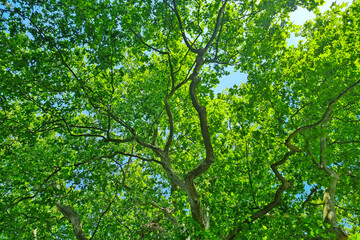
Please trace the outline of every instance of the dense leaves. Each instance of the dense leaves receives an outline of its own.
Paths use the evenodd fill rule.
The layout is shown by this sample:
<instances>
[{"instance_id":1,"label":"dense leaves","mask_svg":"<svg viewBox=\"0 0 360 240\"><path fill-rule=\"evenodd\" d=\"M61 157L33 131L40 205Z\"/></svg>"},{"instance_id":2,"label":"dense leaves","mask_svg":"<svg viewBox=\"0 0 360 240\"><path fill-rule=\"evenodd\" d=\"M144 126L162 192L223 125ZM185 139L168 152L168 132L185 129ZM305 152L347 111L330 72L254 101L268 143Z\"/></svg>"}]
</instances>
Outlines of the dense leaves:
<instances>
[{"instance_id":1,"label":"dense leaves","mask_svg":"<svg viewBox=\"0 0 360 240\"><path fill-rule=\"evenodd\" d=\"M268 239L280 236L284 239L345 239L349 236L355 239L359 232L360 124L359 96L360 92L360 5L356 1L349 7L335 5L322 15L316 8L323 1L218 1L136 1L1 1L0 42L0 239ZM249 74L248 81L216 95L214 90L229 66ZM312 10L318 15L300 29L290 23L288 15L299 6ZM296 30L306 40L295 46L287 46L286 39Z\"/></svg>"}]
</instances>

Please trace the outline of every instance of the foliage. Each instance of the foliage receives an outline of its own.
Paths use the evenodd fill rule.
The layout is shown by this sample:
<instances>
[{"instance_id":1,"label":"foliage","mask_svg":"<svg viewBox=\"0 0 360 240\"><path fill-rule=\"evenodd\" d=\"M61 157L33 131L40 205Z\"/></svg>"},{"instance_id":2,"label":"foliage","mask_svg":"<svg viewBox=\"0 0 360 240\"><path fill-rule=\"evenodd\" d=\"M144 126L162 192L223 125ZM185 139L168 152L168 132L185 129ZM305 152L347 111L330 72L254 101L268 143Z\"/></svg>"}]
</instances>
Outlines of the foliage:
<instances>
[{"instance_id":1,"label":"foliage","mask_svg":"<svg viewBox=\"0 0 360 240\"><path fill-rule=\"evenodd\" d=\"M0 26L0 196L0 239L11 239L271 239L280 236L284 239L342 239L351 234L354 240L359 231L360 123L359 95L360 71L360 4L357 0L348 8L334 4L330 10L322 14L315 8L323 1L311 0L271 1L219 1L169 1L48 0L44 1L2 0L0 6L1 17ZM298 33L307 40L295 46L287 46L286 39L300 28L291 24L287 15L300 5L317 13L316 19L305 24ZM216 95L214 89L223 75L227 74L227 65L249 74L248 81Z\"/></svg>"}]
</instances>

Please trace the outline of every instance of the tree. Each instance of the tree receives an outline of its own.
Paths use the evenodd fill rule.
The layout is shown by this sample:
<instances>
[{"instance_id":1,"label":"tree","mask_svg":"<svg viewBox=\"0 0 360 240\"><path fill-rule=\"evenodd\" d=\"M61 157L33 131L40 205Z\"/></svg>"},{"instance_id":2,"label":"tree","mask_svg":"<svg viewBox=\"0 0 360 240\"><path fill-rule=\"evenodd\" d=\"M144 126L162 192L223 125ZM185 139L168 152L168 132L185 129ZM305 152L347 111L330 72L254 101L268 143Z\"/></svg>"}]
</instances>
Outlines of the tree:
<instances>
[{"instance_id":1,"label":"tree","mask_svg":"<svg viewBox=\"0 0 360 240\"><path fill-rule=\"evenodd\" d=\"M296 47L287 47L286 40L297 27L289 23L288 14L299 5L313 11L322 1L135 1L105 1L2 1L0 98L1 140L0 209L0 237L4 239L219 239L265 239L281 236L287 239L342 239L359 231L359 107L359 2L346 9L334 4L331 10L305 25L300 32L307 40ZM248 81L216 96L213 89L226 72L228 65L249 74Z\"/></svg>"}]
</instances>

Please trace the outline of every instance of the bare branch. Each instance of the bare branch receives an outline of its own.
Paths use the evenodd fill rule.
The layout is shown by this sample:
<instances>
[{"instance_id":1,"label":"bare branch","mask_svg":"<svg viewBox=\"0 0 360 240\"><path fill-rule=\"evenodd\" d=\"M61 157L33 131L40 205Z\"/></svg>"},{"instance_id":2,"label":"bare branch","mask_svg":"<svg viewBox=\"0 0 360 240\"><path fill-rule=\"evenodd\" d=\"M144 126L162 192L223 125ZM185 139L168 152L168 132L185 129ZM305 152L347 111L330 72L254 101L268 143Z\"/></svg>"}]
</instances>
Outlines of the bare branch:
<instances>
[{"instance_id":1,"label":"bare branch","mask_svg":"<svg viewBox=\"0 0 360 240\"><path fill-rule=\"evenodd\" d=\"M295 113L290 116L290 118L292 121L293 123L293 118L303 109L307 106L311 104L312 104L312 102L308 102L310 103L307 103L301 106Z\"/></svg>"},{"instance_id":2,"label":"bare branch","mask_svg":"<svg viewBox=\"0 0 360 240\"><path fill-rule=\"evenodd\" d=\"M132 190L131 189L126 183L126 173L121 165L119 165L122 173L123 174L122 183L121 183L124 188L128 190Z\"/></svg>"},{"instance_id":3,"label":"bare branch","mask_svg":"<svg viewBox=\"0 0 360 240\"><path fill-rule=\"evenodd\" d=\"M255 196L254 189L251 176L251 171L248 151L248 145L246 139L245 142L246 154L247 168L247 172L246 170L249 180L250 187L251 189L251 193L254 204L257 208L259 208L258 204L257 204Z\"/></svg>"},{"instance_id":4,"label":"bare branch","mask_svg":"<svg viewBox=\"0 0 360 240\"><path fill-rule=\"evenodd\" d=\"M66 119L62 118L64 119L60 119L65 123L66 128L71 136L78 137L97 137L105 139L103 140L107 139L102 135L96 134L74 134L72 130L71 129L71 128ZM86 127L81 127L84 128Z\"/></svg>"},{"instance_id":5,"label":"bare branch","mask_svg":"<svg viewBox=\"0 0 360 240\"><path fill-rule=\"evenodd\" d=\"M182 82L181 82L175 86L175 90L176 90L178 89L186 83L188 82L191 71L194 67L196 64L196 60L195 60L192 65L188 71L186 76Z\"/></svg>"},{"instance_id":6,"label":"bare branch","mask_svg":"<svg viewBox=\"0 0 360 240\"><path fill-rule=\"evenodd\" d=\"M132 141L136 138L133 136L132 137L125 139L118 139L110 138L109 136L105 139L103 140L106 142L110 142L123 143Z\"/></svg>"},{"instance_id":7,"label":"bare branch","mask_svg":"<svg viewBox=\"0 0 360 240\"><path fill-rule=\"evenodd\" d=\"M360 213L360 209L350 208L345 208L338 205L335 205L337 208L348 211L353 211L359 213Z\"/></svg>"},{"instance_id":8,"label":"bare branch","mask_svg":"<svg viewBox=\"0 0 360 240\"><path fill-rule=\"evenodd\" d=\"M343 122L348 123L360 122L360 119L356 120L347 120L340 118L334 116L333 118Z\"/></svg>"},{"instance_id":9,"label":"bare branch","mask_svg":"<svg viewBox=\"0 0 360 240\"><path fill-rule=\"evenodd\" d=\"M309 154L313 163L315 164L318 169L321 169L321 167L320 163L318 163L311 151L309 146L309 142L307 140L306 147L307 151Z\"/></svg>"},{"instance_id":10,"label":"bare branch","mask_svg":"<svg viewBox=\"0 0 360 240\"><path fill-rule=\"evenodd\" d=\"M133 240L134 238L133 234L134 235L132 230L125 224L121 221L120 220L117 215L116 215L112 213L114 217L119 223L121 225L125 227L130 234L131 239Z\"/></svg>"}]
</instances>

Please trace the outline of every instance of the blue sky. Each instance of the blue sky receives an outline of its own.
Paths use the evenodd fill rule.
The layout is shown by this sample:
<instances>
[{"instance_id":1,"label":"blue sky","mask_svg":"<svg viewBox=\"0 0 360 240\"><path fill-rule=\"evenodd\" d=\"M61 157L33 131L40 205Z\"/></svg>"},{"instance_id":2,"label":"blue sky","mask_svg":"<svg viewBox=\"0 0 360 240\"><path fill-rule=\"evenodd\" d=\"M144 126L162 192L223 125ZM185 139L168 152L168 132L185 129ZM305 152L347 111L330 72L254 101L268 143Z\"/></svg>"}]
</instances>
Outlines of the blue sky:
<instances>
[{"instance_id":1,"label":"blue sky","mask_svg":"<svg viewBox=\"0 0 360 240\"><path fill-rule=\"evenodd\" d=\"M246 81L247 75L238 71L236 72L233 67L229 67L228 70L231 74L227 76L223 76L220 81L220 83L215 89L215 93L218 93L224 90L224 89L232 87L233 85L241 83ZM316 15L314 13L310 12L303 8L298 8L296 11L291 14L290 15L290 20L295 23L295 24L300 25L304 24L307 20L313 19ZM344 2L348 3L348 5L353 1L351 0L328 0L319 8L321 12L323 12L329 9L333 2L340 4ZM295 37L293 33L292 35L288 40L288 44L291 45L296 45L299 40L302 38L300 37Z\"/></svg>"}]
</instances>

